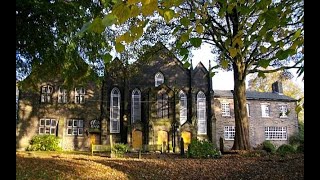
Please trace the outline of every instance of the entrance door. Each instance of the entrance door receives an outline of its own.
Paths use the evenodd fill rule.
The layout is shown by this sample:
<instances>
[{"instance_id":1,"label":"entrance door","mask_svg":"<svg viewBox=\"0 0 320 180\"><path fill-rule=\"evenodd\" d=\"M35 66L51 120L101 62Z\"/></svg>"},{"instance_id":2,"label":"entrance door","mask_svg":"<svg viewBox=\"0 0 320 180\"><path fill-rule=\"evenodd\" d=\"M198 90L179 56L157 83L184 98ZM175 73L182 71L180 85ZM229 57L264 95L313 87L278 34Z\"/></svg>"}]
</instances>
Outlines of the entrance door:
<instances>
[{"instance_id":1,"label":"entrance door","mask_svg":"<svg viewBox=\"0 0 320 180\"><path fill-rule=\"evenodd\" d=\"M191 133L187 131L183 131L181 134L182 139L183 137L184 143L184 150L187 150L188 148L188 146L191 142Z\"/></svg>"},{"instance_id":2,"label":"entrance door","mask_svg":"<svg viewBox=\"0 0 320 180\"><path fill-rule=\"evenodd\" d=\"M138 130L134 130L132 134L132 139L133 137L132 141L132 145L133 149L141 149L142 147L142 132Z\"/></svg>"}]
</instances>

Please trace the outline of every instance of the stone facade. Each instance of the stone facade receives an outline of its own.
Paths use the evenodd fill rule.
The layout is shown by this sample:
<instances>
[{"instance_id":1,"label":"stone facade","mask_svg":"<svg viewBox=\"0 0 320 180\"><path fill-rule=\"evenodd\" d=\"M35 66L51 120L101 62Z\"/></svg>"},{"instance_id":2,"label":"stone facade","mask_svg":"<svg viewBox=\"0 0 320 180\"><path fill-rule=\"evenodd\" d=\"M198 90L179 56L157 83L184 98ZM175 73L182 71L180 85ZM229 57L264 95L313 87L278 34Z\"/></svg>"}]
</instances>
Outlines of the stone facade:
<instances>
[{"instance_id":1,"label":"stone facade","mask_svg":"<svg viewBox=\"0 0 320 180\"><path fill-rule=\"evenodd\" d=\"M59 81L42 83L38 87L40 92L27 92L20 90L19 99L19 119L16 134L17 149L22 149L27 147L31 138L42 132L41 119L54 119L57 123L55 131L55 135L61 138L61 144L64 149L89 150L91 143L100 144L107 144L120 142L129 144L135 149L146 148L146 145L164 146L167 151L179 151L180 137L184 137L185 149L192 138L205 139L211 141L219 146L219 137L224 138L225 126L234 126L233 100L231 91L212 91L212 81L207 70L201 62L195 67L187 68L167 49L162 44L157 44L141 59L132 64L126 66L117 58L107 65L104 79L101 86L92 83L85 86L85 103L75 104L75 88L69 90L67 103L58 103ZM257 94L249 95L247 101L250 107L250 143L254 147L265 141L265 127L284 127L288 137L298 130L298 123L297 116L294 110L296 101L293 99L279 94L276 96ZM53 86L51 103L41 103L41 88L48 85ZM70 119L75 119L78 124L83 119L83 125L74 136L70 129ZM182 91L186 96L186 119L182 121L180 110L183 106L180 97ZM286 118L279 118L278 106L280 105L286 104L290 112ZM266 118L261 117L261 103L266 103L270 105L270 117ZM230 107L230 116L223 117L221 113L221 103L228 103ZM155 83L155 76L159 73L163 74L163 81L157 87ZM139 105L132 103L133 93L139 91ZM233 144L233 140L224 140L224 149L230 149ZM288 139L273 142L278 145L288 142ZM95 129L91 127L92 120L100 125ZM138 108L139 116L133 116L133 111Z\"/></svg>"}]
</instances>

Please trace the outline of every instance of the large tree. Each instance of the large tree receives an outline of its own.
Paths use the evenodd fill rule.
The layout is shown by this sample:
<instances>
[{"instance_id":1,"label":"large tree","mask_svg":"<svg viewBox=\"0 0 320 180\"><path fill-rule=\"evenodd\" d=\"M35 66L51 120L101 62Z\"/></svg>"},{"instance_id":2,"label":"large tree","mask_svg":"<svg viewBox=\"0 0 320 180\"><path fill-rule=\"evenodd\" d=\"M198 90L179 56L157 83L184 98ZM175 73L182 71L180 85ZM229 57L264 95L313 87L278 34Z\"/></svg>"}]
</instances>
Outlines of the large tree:
<instances>
[{"instance_id":1,"label":"large tree","mask_svg":"<svg viewBox=\"0 0 320 180\"><path fill-rule=\"evenodd\" d=\"M18 0L16 3L16 75L18 80L23 80L26 76L30 77L18 85L24 84L27 87L31 87L41 80L52 79L59 73L65 81L65 85L71 85L85 80L92 79L95 75L103 66L103 60L106 56L106 52L110 52L111 47L108 43L108 39L114 36L114 32L108 28L103 28L103 32L98 28L87 27L93 31L81 32L83 24L95 18L104 16L103 9L109 9L101 5L100 1L90 0L52 0L48 1L38 0Z\"/></svg>"},{"instance_id":2,"label":"large tree","mask_svg":"<svg viewBox=\"0 0 320 180\"><path fill-rule=\"evenodd\" d=\"M202 0L175 0L171 1L163 0L131 0L123 1L112 0L115 4L105 17L95 20L108 23L95 24L96 27L114 25L119 26L125 22L134 20L135 23L131 23L126 32L116 38L115 43L116 51L121 52L125 50L125 45L129 44L140 37L144 34L143 28L157 24L163 19L166 23L165 27L171 28L171 34L175 37L171 40L174 47L179 50L179 55L184 56L183 60L188 60L189 48L196 47L200 47L202 43L208 43L213 45L213 52L220 54L219 58L214 59L220 67L229 70L233 70L234 76L234 98L235 120L235 137L233 149L246 150L250 150L248 120L246 108L245 82L248 74L255 73L262 77L265 73L269 73L291 68L303 68L304 18L304 12L303 7L305 3L301 0L285 0L281 1L263 0L210 0L206 1ZM100 1L107 7L111 2L107 0ZM184 62L188 65L188 61Z\"/></svg>"}]
</instances>

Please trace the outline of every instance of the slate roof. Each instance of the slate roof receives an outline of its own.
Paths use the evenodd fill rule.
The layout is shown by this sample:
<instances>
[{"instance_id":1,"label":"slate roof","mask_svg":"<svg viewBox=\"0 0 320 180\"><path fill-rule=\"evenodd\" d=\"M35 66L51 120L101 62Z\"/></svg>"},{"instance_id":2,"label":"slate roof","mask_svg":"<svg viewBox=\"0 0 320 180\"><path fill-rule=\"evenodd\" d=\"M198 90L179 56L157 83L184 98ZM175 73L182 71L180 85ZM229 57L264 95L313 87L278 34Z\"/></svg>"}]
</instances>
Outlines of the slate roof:
<instances>
[{"instance_id":1,"label":"slate roof","mask_svg":"<svg viewBox=\"0 0 320 180\"><path fill-rule=\"evenodd\" d=\"M248 91L247 91L246 94L248 100L252 99L261 100L274 100L291 101L297 101L296 99L289 97L285 95L281 95L277 93L267 92ZM233 96L232 91L230 90L214 90L214 97L227 97L232 98Z\"/></svg>"}]
</instances>

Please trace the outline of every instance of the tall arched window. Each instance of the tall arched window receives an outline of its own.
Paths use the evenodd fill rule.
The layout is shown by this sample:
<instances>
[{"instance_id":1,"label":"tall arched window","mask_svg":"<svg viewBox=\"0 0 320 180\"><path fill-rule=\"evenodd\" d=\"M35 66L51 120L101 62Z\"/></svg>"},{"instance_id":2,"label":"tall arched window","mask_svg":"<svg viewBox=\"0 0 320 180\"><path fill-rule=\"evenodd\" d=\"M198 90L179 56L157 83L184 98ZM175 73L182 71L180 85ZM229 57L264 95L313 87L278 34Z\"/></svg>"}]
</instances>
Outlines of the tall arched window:
<instances>
[{"instance_id":1,"label":"tall arched window","mask_svg":"<svg viewBox=\"0 0 320 180\"><path fill-rule=\"evenodd\" d=\"M155 76L155 87L157 87L162 84L164 83L164 77L162 73L160 72L158 72Z\"/></svg>"},{"instance_id":2,"label":"tall arched window","mask_svg":"<svg viewBox=\"0 0 320 180\"><path fill-rule=\"evenodd\" d=\"M111 92L110 109L110 132L113 133L120 133L120 106L121 96L120 92L118 88L113 88L113 90Z\"/></svg>"},{"instance_id":3,"label":"tall arched window","mask_svg":"<svg viewBox=\"0 0 320 180\"><path fill-rule=\"evenodd\" d=\"M179 93L180 103L180 123L181 125L185 123L187 120L187 97L185 93L181 90Z\"/></svg>"},{"instance_id":4,"label":"tall arched window","mask_svg":"<svg viewBox=\"0 0 320 180\"><path fill-rule=\"evenodd\" d=\"M168 96L166 93L158 93L157 100L157 116L160 118L168 118L169 113L167 112L169 111Z\"/></svg>"},{"instance_id":5,"label":"tall arched window","mask_svg":"<svg viewBox=\"0 0 320 180\"><path fill-rule=\"evenodd\" d=\"M197 116L198 134L205 134L207 133L207 129L206 112L206 98L205 94L201 91L197 94Z\"/></svg>"},{"instance_id":6,"label":"tall arched window","mask_svg":"<svg viewBox=\"0 0 320 180\"><path fill-rule=\"evenodd\" d=\"M131 122L133 123L137 121L141 121L141 95L140 90L136 89L135 88L132 92L131 107L131 120L132 120Z\"/></svg>"}]
</instances>

